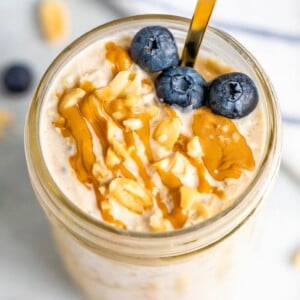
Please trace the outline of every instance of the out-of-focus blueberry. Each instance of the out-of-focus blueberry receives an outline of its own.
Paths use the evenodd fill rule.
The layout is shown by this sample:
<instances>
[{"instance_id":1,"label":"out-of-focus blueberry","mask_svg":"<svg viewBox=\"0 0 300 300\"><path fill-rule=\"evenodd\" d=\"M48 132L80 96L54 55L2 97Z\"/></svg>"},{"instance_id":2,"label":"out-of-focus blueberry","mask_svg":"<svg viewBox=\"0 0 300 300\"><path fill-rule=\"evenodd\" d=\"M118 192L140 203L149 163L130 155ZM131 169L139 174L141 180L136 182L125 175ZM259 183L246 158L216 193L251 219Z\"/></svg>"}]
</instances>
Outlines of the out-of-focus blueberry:
<instances>
[{"instance_id":1,"label":"out-of-focus blueberry","mask_svg":"<svg viewBox=\"0 0 300 300\"><path fill-rule=\"evenodd\" d=\"M9 66L4 70L3 77L3 82L6 89L11 92L17 93L26 91L30 86L32 82L32 73L29 67L23 64L14 64Z\"/></svg>"}]
</instances>

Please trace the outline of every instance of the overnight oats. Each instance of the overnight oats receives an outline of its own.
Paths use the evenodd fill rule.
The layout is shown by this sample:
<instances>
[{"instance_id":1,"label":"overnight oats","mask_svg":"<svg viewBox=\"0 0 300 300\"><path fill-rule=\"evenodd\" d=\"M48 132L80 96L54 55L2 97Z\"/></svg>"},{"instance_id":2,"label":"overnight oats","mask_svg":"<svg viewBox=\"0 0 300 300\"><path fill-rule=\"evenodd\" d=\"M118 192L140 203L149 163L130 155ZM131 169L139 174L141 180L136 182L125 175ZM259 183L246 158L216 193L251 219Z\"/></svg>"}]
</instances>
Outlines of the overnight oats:
<instances>
[{"instance_id":1,"label":"overnight oats","mask_svg":"<svg viewBox=\"0 0 300 300\"><path fill-rule=\"evenodd\" d=\"M233 289L245 264L249 260L259 207L265 198L278 170L280 153L279 116L273 91L263 72L252 57L229 36L215 29L208 29L199 58L194 68L180 66L179 56L188 26L188 20L176 17L151 15L124 19L101 26L80 38L60 55L47 72L38 88L29 112L26 133L26 151L30 176L37 196L52 222L56 241L65 266L89 299L124 299L157 300L168 299L189 300L225 299Z\"/></svg>"}]
</instances>

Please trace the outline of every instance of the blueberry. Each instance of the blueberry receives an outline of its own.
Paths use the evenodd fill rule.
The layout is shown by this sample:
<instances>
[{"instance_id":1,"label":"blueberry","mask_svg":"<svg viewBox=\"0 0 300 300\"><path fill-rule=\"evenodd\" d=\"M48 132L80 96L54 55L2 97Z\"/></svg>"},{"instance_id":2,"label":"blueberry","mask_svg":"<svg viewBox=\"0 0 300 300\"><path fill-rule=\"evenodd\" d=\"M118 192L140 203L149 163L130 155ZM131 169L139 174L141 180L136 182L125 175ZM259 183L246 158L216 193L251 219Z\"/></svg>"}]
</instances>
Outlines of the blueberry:
<instances>
[{"instance_id":1,"label":"blueberry","mask_svg":"<svg viewBox=\"0 0 300 300\"><path fill-rule=\"evenodd\" d=\"M160 26L150 26L144 28L137 32L133 39L130 47L130 51L133 61L137 64L143 69L148 72L155 72L179 65L179 57L177 48L176 43L172 34L168 29Z\"/></svg>"},{"instance_id":2,"label":"blueberry","mask_svg":"<svg viewBox=\"0 0 300 300\"><path fill-rule=\"evenodd\" d=\"M253 81L246 75L242 73L235 72L231 73L225 74L218 77L212 81L209 87L207 104L211 109L215 113L232 119L236 119L241 118L247 115L252 112L255 108L258 102L258 92L256 87Z\"/></svg>"},{"instance_id":3,"label":"blueberry","mask_svg":"<svg viewBox=\"0 0 300 300\"><path fill-rule=\"evenodd\" d=\"M16 92L16 93L25 91L30 87L32 80L32 74L30 70L26 65L22 64L15 64L8 67L4 70L3 77L3 82L6 89L11 92Z\"/></svg>"},{"instance_id":4,"label":"blueberry","mask_svg":"<svg viewBox=\"0 0 300 300\"><path fill-rule=\"evenodd\" d=\"M177 67L175 68L170 68L164 71L156 78L155 82L156 92L158 97L161 101L170 105L176 105L183 108L189 108L196 109L205 104L206 82L197 71L190 67Z\"/></svg>"}]
</instances>

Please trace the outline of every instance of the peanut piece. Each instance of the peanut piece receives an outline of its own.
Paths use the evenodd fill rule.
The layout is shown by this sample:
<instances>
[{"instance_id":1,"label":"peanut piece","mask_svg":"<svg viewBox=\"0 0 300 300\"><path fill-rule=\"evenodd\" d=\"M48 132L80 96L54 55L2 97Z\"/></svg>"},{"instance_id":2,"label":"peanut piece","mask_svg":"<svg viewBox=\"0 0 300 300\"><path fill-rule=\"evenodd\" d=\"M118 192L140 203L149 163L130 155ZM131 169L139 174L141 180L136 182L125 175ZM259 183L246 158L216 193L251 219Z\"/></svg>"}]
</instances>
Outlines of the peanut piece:
<instances>
[{"instance_id":1,"label":"peanut piece","mask_svg":"<svg viewBox=\"0 0 300 300\"><path fill-rule=\"evenodd\" d=\"M11 123L13 119L13 115L10 112L6 111L0 111L0 136L1 136L5 128Z\"/></svg>"},{"instance_id":2,"label":"peanut piece","mask_svg":"<svg viewBox=\"0 0 300 300\"><path fill-rule=\"evenodd\" d=\"M96 90L95 93L98 99L104 101L109 101L113 100L117 98L121 98L121 96L123 93L125 89L128 84L128 77L130 76L130 72L128 71L121 71L110 81L108 85L102 88Z\"/></svg>"},{"instance_id":3,"label":"peanut piece","mask_svg":"<svg viewBox=\"0 0 300 300\"><path fill-rule=\"evenodd\" d=\"M197 189L185 186L182 186L180 189L180 193L181 199L180 204L181 208L188 210L190 210L192 207L194 203L199 197L200 193L197 190Z\"/></svg>"},{"instance_id":4,"label":"peanut piece","mask_svg":"<svg viewBox=\"0 0 300 300\"><path fill-rule=\"evenodd\" d=\"M190 157L195 158L200 158L203 154L199 139L197 136L195 136L188 142L187 147L187 153Z\"/></svg>"},{"instance_id":5,"label":"peanut piece","mask_svg":"<svg viewBox=\"0 0 300 300\"><path fill-rule=\"evenodd\" d=\"M210 212L208 208L204 203L200 202L199 197L201 197L201 195L196 189L185 186L180 187L180 207L188 211L195 210L201 215L206 218L210 216Z\"/></svg>"},{"instance_id":6,"label":"peanut piece","mask_svg":"<svg viewBox=\"0 0 300 300\"><path fill-rule=\"evenodd\" d=\"M66 108L76 105L85 95L86 94L85 91L79 88L74 88L76 89L71 89L69 92L65 94L60 102L59 106L63 109Z\"/></svg>"},{"instance_id":7,"label":"peanut piece","mask_svg":"<svg viewBox=\"0 0 300 300\"><path fill-rule=\"evenodd\" d=\"M131 130L131 131L140 129L143 125L141 120L139 119L133 118L129 118L131 119L127 119L123 121L123 125L129 130Z\"/></svg>"},{"instance_id":8,"label":"peanut piece","mask_svg":"<svg viewBox=\"0 0 300 300\"><path fill-rule=\"evenodd\" d=\"M107 120L107 140L112 144L116 141L123 141L123 133L121 129L111 120Z\"/></svg>"},{"instance_id":9,"label":"peanut piece","mask_svg":"<svg viewBox=\"0 0 300 300\"><path fill-rule=\"evenodd\" d=\"M147 190L134 181L126 178L116 178L111 181L109 188L109 192L111 197L125 207L130 210L136 213L141 214L146 209L151 208L152 204L152 199Z\"/></svg>"},{"instance_id":10,"label":"peanut piece","mask_svg":"<svg viewBox=\"0 0 300 300\"><path fill-rule=\"evenodd\" d=\"M152 119L157 116L157 115L159 112L159 108L155 106L151 106L149 107L144 107L143 109L139 108L135 108L131 111L136 115L143 115L150 119Z\"/></svg>"},{"instance_id":11,"label":"peanut piece","mask_svg":"<svg viewBox=\"0 0 300 300\"><path fill-rule=\"evenodd\" d=\"M115 152L111 147L109 147L107 153L106 157L105 162L108 168L112 168L116 165L120 164L121 163L121 159Z\"/></svg>"},{"instance_id":12,"label":"peanut piece","mask_svg":"<svg viewBox=\"0 0 300 300\"><path fill-rule=\"evenodd\" d=\"M100 186L98 189L101 194L101 195L105 195L106 191L106 190L105 186ZM101 207L103 207L102 204L104 203L101 203Z\"/></svg>"},{"instance_id":13,"label":"peanut piece","mask_svg":"<svg viewBox=\"0 0 300 300\"><path fill-rule=\"evenodd\" d=\"M296 251L295 252L293 256L293 262L294 266L299 267L300 269L300 249L299 249Z\"/></svg>"},{"instance_id":14,"label":"peanut piece","mask_svg":"<svg viewBox=\"0 0 300 300\"><path fill-rule=\"evenodd\" d=\"M62 39L65 35L67 30L68 24L68 19L65 7L63 5L60 0L43 0L39 6L38 13L38 17L42 33L46 40L50 42L55 42Z\"/></svg>"},{"instance_id":15,"label":"peanut piece","mask_svg":"<svg viewBox=\"0 0 300 300\"><path fill-rule=\"evenodd\" d=\"M126 118L126 114L125 113L121 111L116 111L118 112L113 112L112 115L113 118L120 121Z\"/></svg>"},{"instance_id":16,"label":"peanut piece","mask_svg":"<svg viewBox=\"0 0 300 300\"><path fill-rule=\"evenodd\" d=\"M123 102L126 107L130 107L130 108L134 106L138 101L138 96L134 94L130 94L132 95L128 95L123 101Z\"/></svg>"},{"instance_id":17,"label":"peanut piece","mask_svg":"<svg viewBox=\"0 0 300 300\"><path fill-rule=\"evenodd\" d=\"M153 165L154 167L162 170L167 172L171 172L178 177L182 175L186 172L187 167L189 163L186 157L178 152L177 152L172 156L168 157L154 163Z\"/></svg>"},{"instance_id":18,"label":"peanut piece","mask_svg":"<svg viewBox=\"0 0 300 300\"><path fill-rule=\"evenodd\" d=\"M133 95L140 94L137 92L141 89L137 80L132 80L132 73L128 70L125 71L122 71L117 74L109 83L108 85L102 88L95 90L95 93L98 99L102 101L111 101L118 98L126 98L133 94Z\"/></svg>"},{"instance_id":19,"label":"peanut piece","mask_svg":"<svg viewBox=\"0 0 300 300\"><path fill-rule=\"evenodd\" d=\"M166 220L165 220L161 217L156 215L152 215L150 218L150 227L154 230L152 231L159 232L163 232L167 230Z\"/></svg>"},{"instance_id":20,"label":"peanut piece","mask_svg":"<svg viewBox=\"0 0 300 300\"><path fill-rule=\"evenodd\" d=\"M157 123L153 133L153 139L159 143L162 146L169 150L171 150L172 149L180 134L182 124L179 118L167 118Z\"/></svg>"},{"instance_id":21,"label":"peanut piece","mask_svg":"<svg viewBox=\"0 0 300 300\"><path fill-rule=\"evenodd\" d=\"M112 210L112 206L110 202L108 201L102 201L101 204L101 209L103 210L110 211Z\"/></svg>"},{"instance_id":22,"label":"peanut piece","mask_svg":"<svg viewBox=\"0 0 300 300\"><path fill-rule=\"evenodd\" d=\"M97 179L100 183L104 183L112 179L113 176L111 171L109 170L99 162L95 162L97 163L94 163L92 171L93 174Z\"/></svg>"},{"instance_id":23,"label":"peanut piece","mask_svg":"<svg viewBox=\"0 0 300 300\"><path fill-rule=\"evenodd\" d=\"M126 147L125 143L121 143L117 141L112 141L112 147L115 153L120 157L124 158L126 161L126 159L130 159L130 156L131 152L135 149L132 147L126 148Z\"/></svg>"}]
</instances>

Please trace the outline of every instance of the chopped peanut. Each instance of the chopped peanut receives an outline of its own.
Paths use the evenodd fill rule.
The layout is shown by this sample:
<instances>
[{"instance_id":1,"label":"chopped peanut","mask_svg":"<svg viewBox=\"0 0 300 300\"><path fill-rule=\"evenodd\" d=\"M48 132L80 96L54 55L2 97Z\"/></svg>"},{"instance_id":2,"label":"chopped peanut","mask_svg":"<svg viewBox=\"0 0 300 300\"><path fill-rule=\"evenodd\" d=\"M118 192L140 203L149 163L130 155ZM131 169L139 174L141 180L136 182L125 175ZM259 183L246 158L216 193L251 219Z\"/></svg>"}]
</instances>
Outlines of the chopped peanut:
<instances>
[{"instance_id":1,"label":"chopped peanut","mask_svg":"<svg viewBox=\"0 0 300 300\"><path fill-rule=\"evenodd\" d=\"M144 188L134 181L126 178L115 178L110 182L109 188L110 196L121 204L125 207L134 212L138 213L142 213L146 209L152 207L152 201L151 197L145 188Z\"/></svg>"},{"instance_id":2,"label":"chopped peanut","mask_svg":"<svg viewBox=\"0 0 300 300\"><path fill-rule=\"evenodd\" d=\"M165 120L159 121L154 130L153 135L153 139L157 141L159 144L168 149L171 150L176 142L180 134L182 124L179 118L166 118Z\"/></svg>"},{"instance_id":3,"label":"chopped peanut","mask_svg":"<svg viewBox=\"0 0 300 300\"><path fill-rule=\"evenodd\" d=\"M140 129L143 125L142 121L140 119L130 118L131 119L127 119L123 121L123 125L129 130L136 130Z\"/></svg>"},{"instance_id":4,"label":"chopped peanut","mask_svg":"<svg viewBox=\"0 0 300 300\"><path fill-rule=\"evenodd\" d=\"M195 136L188 142L187 147L187 153L190 157L195 158L199 158L203 155L202 150L200 143L199 138Z\"/></svg>"},{"instance_id":5,"label":"chopped peanut","mask_svg":"<svg viewBox=\"0 0 300 300\"><path fill-rule=\"evenodd\" d=\"M12 114L6 111L0 111L0 137L2 134L4 129L12 120L13 119Z\"/></svg>"},{"instance_id":6,"label":"chopped peanut","mask_svg":"<svg viewBox=\"0 0 300 300\"><path fill-rule=\"evenodd\" d=\"M152 215L150 218L150 227L156 232L163 232L167 230L166 220L163 219L163 218L156 215Z\"/></svg>"},{"instance_id":7,"label":"chopped peanut","mask_svg":"<svg viewBox=\"0 0 300 300\"><path fill-rule=\"evenodd\" d=\"M41 29L42 33L46 40L50 42L55 42L61 40L66 35L68 24L68 18L66 9L60 0L44 0L39 4L38 15L39 22Z\"/></svg>"},{"instance_id":8,"label":"chopped peanut","mask_svg":"<svg viewBox=\"0 0 300 300\"><path fill-rule=\"evenodd\" d=\"M107 153L105 162L108 168L110 168L114 167L114 166L119 164L121 161L121 159L115 152L111 147L109 147Z\"/></svg>"},{"instance_id":9,"label":"chopped peanut","mask_svg":"<svg viewBox=\"0 0 300 300\"><path fill-rule=\"evenodd\" d=\"M201 193L199 193L196 189L185 186L180 187L180 206L188 211L195 210L201 215L205 216L203 217L208 217L210 214L208 207L203 203L201 203L199 199L201 199Z\"/></svg>"}]
</instances>

